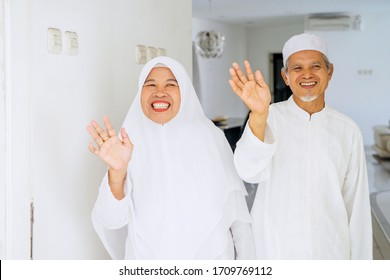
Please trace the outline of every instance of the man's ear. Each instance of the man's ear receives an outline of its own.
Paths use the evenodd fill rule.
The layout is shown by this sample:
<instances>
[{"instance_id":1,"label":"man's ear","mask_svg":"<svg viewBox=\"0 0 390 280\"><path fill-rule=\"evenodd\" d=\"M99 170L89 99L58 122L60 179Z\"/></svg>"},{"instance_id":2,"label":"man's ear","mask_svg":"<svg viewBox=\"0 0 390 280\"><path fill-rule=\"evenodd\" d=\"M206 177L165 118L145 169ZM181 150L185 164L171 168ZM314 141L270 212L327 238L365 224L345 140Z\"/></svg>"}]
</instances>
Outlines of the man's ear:
<instances>
[{"instance_id":1,"label":"man's ear","mask_svg":"<svg viewBox=\"0 0 390 280\"><path fill-rule=\"evenodd\" d=\"M286 85L289 86L289 84L288 79L284 70L282 68L281 73L281 75Z\"/></svg>"},{"instance_id":2,"label":"man's ear","mask_svg":"<svg viewBox=\"0 0 390 280\"><path fill-rule=\"evenodd\" d=\"M328 76L328 80L331 80L333 73L334 69L334 65L331 63L329 67Z\"/></svg>"}]
</instances>

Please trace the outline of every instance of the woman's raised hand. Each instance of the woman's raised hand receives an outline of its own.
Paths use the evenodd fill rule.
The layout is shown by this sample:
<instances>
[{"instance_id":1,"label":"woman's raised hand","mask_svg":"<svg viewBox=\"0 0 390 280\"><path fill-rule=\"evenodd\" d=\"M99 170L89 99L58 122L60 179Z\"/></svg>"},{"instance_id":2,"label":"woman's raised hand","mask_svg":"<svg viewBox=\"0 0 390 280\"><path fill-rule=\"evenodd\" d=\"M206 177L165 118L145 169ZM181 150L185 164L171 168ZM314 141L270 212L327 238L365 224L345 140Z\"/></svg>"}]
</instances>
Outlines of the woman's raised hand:
<instances>
[{"instance_id":1,"label":"woman's raised hand","mask_svg":"<svg viewBox=\"0 0 390 280\"><path fill-rule=\"evenodd\" d=\"M103 120L105 129L101 128L97 122L93 120L91 122L87 127L89 133L97 145L97 147L91 142L89 145L89 150L100 158L108 165L110 169L119 171L122 170L126 170L132 154L133 146L124 128L121 129L121 133L122 141L118 136L113 128L108 117L104 115Z\"/></svg>"},{"instance_id":2,"label":"woman's raised hand","mask_svg":"<svg viewBox=\"0 0 390 280\"><path fill-rule=\"evenodd\" d=\"M258 70L253 74L251 67L248 61L244 61L244 65L246 76L242 71L237 63L233 63L233 67L229 69L230 77L229 83L233 91L239 96L252 112L260 115L264 114L268 114L268 110L271 100L271 96L270 91L260 71Z\"/></svg>"}]
</instances>

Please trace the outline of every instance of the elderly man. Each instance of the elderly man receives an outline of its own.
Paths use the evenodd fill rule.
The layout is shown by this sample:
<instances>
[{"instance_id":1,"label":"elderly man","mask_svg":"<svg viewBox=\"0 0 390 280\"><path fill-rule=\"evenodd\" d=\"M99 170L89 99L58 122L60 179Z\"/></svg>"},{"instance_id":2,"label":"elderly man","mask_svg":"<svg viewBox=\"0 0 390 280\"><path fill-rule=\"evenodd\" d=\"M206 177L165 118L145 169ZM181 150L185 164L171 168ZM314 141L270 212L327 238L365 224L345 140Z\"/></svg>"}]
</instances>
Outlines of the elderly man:
<instances>
[{"instance_id":1,"label":"elderly man","mask_svg":"<svg viewBox=\"0 0 390 280\"><path fill-rule=\"evenodd\" d=\"M286 101L269 105L272 97L260 71L253 72L248 61L244 62L245 74L235 62L230 71L231 78L229 82L233 90L251 110L250 117L242 137L237 144L234 160L236 168L242 179L251 183L259 183L254 204L251 211L257 258L262 259L372 259L372 228L365 156L361 133L357 125L348 117L334 110L325 104L325 92L333 73L333 66L329 61L325 42L319 36L304 33L292 37L284 44L283 53L284 66L281 73L286 84L291 88L293 95Z\"/></svg>"}]
</instances>

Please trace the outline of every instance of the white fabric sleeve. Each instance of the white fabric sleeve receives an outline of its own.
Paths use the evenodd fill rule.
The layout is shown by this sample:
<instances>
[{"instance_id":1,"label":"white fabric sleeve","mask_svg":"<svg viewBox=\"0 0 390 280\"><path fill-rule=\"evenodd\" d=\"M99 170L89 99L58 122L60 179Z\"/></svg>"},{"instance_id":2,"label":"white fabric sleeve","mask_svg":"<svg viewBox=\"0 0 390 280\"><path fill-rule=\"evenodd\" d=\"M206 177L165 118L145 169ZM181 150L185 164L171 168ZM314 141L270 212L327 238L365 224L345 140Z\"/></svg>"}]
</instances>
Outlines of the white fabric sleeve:
<instances>
[{"instance_id":1,"label":"white fabric sleeve","mask_svg":"<svg viewBox=\"0 0 390 280\"><path fill-rule=\"evenodd\" d=\"M347 173L342 191L344 201L349 217L349 225L351 245L351 259L372 259L372 248L373 244L372 235L371 207L370 206L368 180L365 156L362 138L359 130L355 135L352 152Z\"/></svg>"},{"instance_id":2,"label":"white fabric sleeve","mask_svg":"<svg viewBox=\"0 0 390 280\"><path fill-rule=\"evenodd\" d=\"M264 181L270 177L270 171L269 164L276 150L276 146L277 144L272 131L268 124L267 124L265 132L265 141L263 142L254 135L249 126L248 122L241 138L238 142L234 154L234 163L239 176L245 181L249 183L258 183Z\"/></svg>"},{"instance_id":3,"label":"white fabric sleeve","mask_svg":"<svg viewBox=\"0 0 390 280\"><path fill-rule=\"evenodd\" d=\"M235 250L235 255L236 253L235 259L240 260L252 260L256 259L256 256L253 236L250 223L242 222L236 220L231 226L230 229L233 239Z\"/></svg>"},{"instance_id":4,"label":"white fabric sleeve","mask_svg":"<svg viewBox=\"0 0 390 280\"><path fill-rule=\"evenodd\" d=\"M117 200L113 195L111 191L110 187L108 183L108 175L106 174L104 178L100 187L98 197L94 207L94 211L96 212L96 218L98 219L102 226L108 229L118 229L122 227L128 223L130 214L131 196L131 180L128 178L126 178L125 183L125 196L122 200Z\"/></svg>"}]
</instances>

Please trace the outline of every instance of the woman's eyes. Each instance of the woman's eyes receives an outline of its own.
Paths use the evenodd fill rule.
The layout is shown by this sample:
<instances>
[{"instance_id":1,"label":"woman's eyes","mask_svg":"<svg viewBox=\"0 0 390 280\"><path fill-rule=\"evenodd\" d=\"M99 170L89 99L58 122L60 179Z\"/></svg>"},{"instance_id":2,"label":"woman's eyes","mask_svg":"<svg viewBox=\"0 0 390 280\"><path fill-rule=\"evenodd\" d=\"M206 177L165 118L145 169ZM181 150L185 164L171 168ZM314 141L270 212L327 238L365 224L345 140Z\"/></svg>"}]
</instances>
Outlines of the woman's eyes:
<instances>
[{"instance_id":1,"label":"woman's eyes","mask_svg":"<svg viewBox=\"0 0 390 280\"><path fill-rule=\"evenodd\" d=\"M164 86L166 87L177 87L178 85L174 83L169 83ZM155 87L158 85L154 84L145 84L144 87Z\"/></svg>"}]
</instances>

